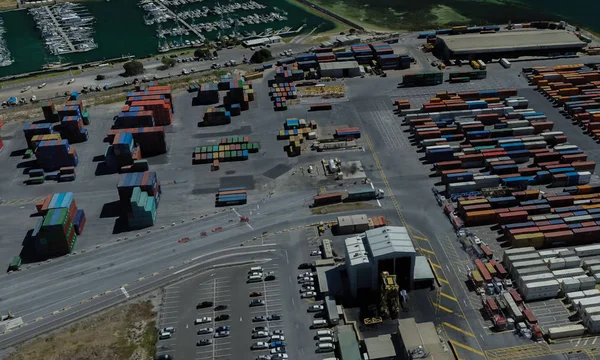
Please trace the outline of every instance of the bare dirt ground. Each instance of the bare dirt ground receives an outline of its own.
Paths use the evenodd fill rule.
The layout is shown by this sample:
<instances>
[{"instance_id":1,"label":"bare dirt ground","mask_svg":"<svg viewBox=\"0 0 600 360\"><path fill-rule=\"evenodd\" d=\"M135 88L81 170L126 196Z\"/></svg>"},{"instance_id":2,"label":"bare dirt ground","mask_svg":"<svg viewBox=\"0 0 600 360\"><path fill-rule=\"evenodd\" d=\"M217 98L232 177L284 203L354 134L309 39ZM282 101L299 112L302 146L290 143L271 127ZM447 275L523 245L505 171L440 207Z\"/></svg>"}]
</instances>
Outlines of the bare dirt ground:
<instances>
[{"instance_id":1,"label":"bare dirt ground","mask_svg":"<svg viewBox=\"0 0 600 360\"><path fill-rule=\"evenodd\" d=\"M123 305L100 314L81 321L59 331L46 336L39 337L22 345L4 359L9 360L101 360L108 359L131 360L148 360L153 359L157 334L153 304L147 300L146 302Z\"/></svg>"}]
</instances>

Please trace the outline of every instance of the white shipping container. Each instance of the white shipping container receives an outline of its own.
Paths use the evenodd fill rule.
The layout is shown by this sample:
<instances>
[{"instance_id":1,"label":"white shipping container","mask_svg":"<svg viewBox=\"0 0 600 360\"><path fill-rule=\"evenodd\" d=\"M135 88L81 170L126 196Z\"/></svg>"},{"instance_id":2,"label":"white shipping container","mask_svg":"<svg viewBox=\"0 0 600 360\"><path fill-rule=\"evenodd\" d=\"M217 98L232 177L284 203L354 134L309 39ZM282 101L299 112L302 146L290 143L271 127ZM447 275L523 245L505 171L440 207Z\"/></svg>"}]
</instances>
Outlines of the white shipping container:
<instances>
[{"instance_id":1,"label":"white shipping container","mask_svg":"<svg viewBox=\"0 0 600 360\"><path fill-rule=\"evenodd\" d=\"M582 316L584 319L589 317L595 314L599 314L600 312L600 306L597 306L593 307L589 307L583 310L585 311L582 312Z\"/></svg>"},{"instance_id":2,"label":"white shipping container","mask_svg":"<svg viewBox=\"0 0 600 360\"><path fill-rule=\"evenodd\" d=\"M591 180L591 172L587 171L582 171L584 172L578 172L579 178L578 183L579 185L583 185L588 184Z\"/></svg>"},{"instance_id":3,"label":"white shipping container","mask_svg":"<svg viewBox=\"0 0 600 360\"><path fill-rule=\"evenodd\" d=\"M536 260L531 260L521 261L515 262L510 265L512 269L518 269L527 267L544 266L545 262L541 259L534 259Z\"/></svg>"},{"instance_id":4,"label":"white shipping container","mask_svg":"<svg viewBox=\"0 0 600 360\"><path fill-rule=\"evenodd\" d=\"M544 138L541 136L528 136L530 137L525 137L521 138L521 141L525 142L529 142L544 141ZM549 251L557 251L555 250L546 250Z\"/></svg>"},{"instance_id":5,"label":"white shipping container","mask_svg":"<svg viewBox=\"0 0 600 360\"><path fill-rule=\"evenodd\" d=\"M527 135L533 134L535 129L531 126L526 126L528 127L521 127L513 128L513 134L514 136Z\"/></svg>"},{"instance_id":6,"label":"white shipping container","mask_svg":"<svg viewBox=\"0 0 600 360\"><path fill-rule=\"evenodd\" d=\"M420 143L421 147L425 147L434 145L439 143L443 143L447 142L447 139L443 138L434 138L430 139L425 139L420 141Z\"/></svg>"},{"instance_id":7,"label":"white shipping container","mask_svg":"<svg viewBox=\"0 0 600 360\"><path fill-rule=\"evenodd\" d=\"M588 268L588 270L591 274L595 274L600 272L600 265L593 265Z\"/></svg>"},{"instance_id":8,"label":"white shipping container","mask_svg":"<svg viewBox=\"0 0 600 360\"><path fill-rule=\"evenodd\" d=\"M574 307L578 310L589 307L596 306L600 306L600 296L595 296L591 297L587 297L582 299L578 299L573 302L574 303Z\"/></svg>"},{"instance_id":9,"label":"white shipping container","mask_svg":"<svg viewBox=\"0 0 600 360\"><path fill-rule=\"evenodd\" d=\"M566 294L565 298L568 302L572 303L576 300L585 298L585 293L584 295L583 291L576 291L574 292L570 292Z\"/></svg>"},{"instance_id":10,"label":"white shipping container","mask_svg":"<svg viewBox=\"0 0 600 360\"><path fill-rule=\"evenodd\" d=\"M543 258L552 258L557 257L560 250L564 250L563 249L552 249L550 250L543 250L538 252L539 256Z\"/></svg>"},{"instance_id":11,"label":"white shipping container","mask_svg":"<svg viewBox=\"0 0 600 360\"><path fill-rule=\"evenodd\" d=\"M572 216L564 218L565 223L578 223L592 220L593 219L591 215L581 215L577 216ZM581 256L587 256L577 253L576 254L576 255Z\"/></svg>"},{"instance_id":12,"label":"white shipping container","mask_svg":"<svg viewBox=\"0 0 600 360\"><path fill-rule=\"evenodd\" d=\"M521 288L525 284L542 281L555 279L554 275L551 273L546 273L544 274L540 274L523 276L518 279L519 285Z\"/></svg>"},{"instance_id":13,"label":"white shipping container","mask_svg":"<svg viewBox=\"0 0 600 360\"><path fill-rule=\"evenodd\" d=\"M552 271L552 272L556 278L575 277L573 276L585 275L585 271L581 268L573 268L569 269L565 269Z\"/></svg>"},{"instance_id":14,"label":"white shipping container","mask_svg":"<svg viewBox=\"0 0 600 360\"><path fill-rule=\"evenodd\" d=\"M553 148L553 151L559 152L559 151L578 150L578 146L570 144L566 144L564 145L558 145Z\"/></svg>"},{"instance_id":15,"label":"white shipping container","mask_svg":"<svg viewBox=\"0 0 600 360\"><path fill-rule=\"evenodd\" d=\"M503 59L500 59L500 64L505 68L509 68L511 67L511 63L505 58L501 58Z\"/></svg>"},{"instance_id":16,"label":"white shipping container","mask_svg":"<svg viewBox=\"0 0 600 360\"><path fill-rule=\"evenodd\" d=\"M581 257L582 256L589 256L600 255L600 245L590 245L586 246L576 247L574 250L576 254L577 255Z\"/></svg>"},{"instance_id":17,"label":"white shipping container","mask_svg":"<svg viewBox=\"0 0 600 360\"><path fill-rule=\"evenodd\" d=\"M536 267L526 268L516 269L515 272L514 277L532 275L544 273L548 273L549 269L545 266L540 266Z\"/></svg>"},{"instance_id":18,"label":"white shipping container","mask_svg":"<svg viewBox=\"0 0 600 360\"><path fill-rule=\"evenodd\" d=\"M577 324L579 325L569 325L561 327L553 327L548 329L548 334L551 339L557 339L567 337L571 337L583 335L585 331L585 326Z\"/></svg>"},{"instance_id":19,"label":"white shipping container","mask_svg":"<svg viewBox=\"0 0 600 360\"><path fill-rule=\"evenodd\" d=\"M587 277L577 279L580 283L580 289L582 290L586 290L595 288L596 284L596 280L592 277L585 276Z\"/></svg>"},{"instance_id":20,"label":"white shipping container","mask_svg":"<svg viewBox=\"0 0 600 360\"><path fill-rule=\"evenodd\" d=\"M524 247L522 248L518 248L508 249L504 251L504 258L511 255L515 255L529 253L536 252L536 249L533 247Z\"/></svg>"},{"instance_id":21,"label":"white shipping container","mask_svg":"<svg viewBox=\"0 0 600 360\"><path fill-rule=\"evenodd\" d=\"M558 281L561 283L561 292L564 294L570 293L575 291L579 291L581 289L581 285L579 281L579 280L571 278L565 278Z\"/></svg>"},{"instance_id":22,"label":"white shipping container","mask_svg":"<svg viewBox=\"0 0 600 360\"><path fill-rule=\"evenodd\" d=\"M505 258L505 265L509 267L510 267L512 263L523 261L540 259L541 258L539 254L537 253L530 253L526 254L510 255Z\"/></svg>"},{"instance_id":23,"label":"white shipping container","mask_svg":"<svg viewBox=\"0 0 600 360\"><path fill-rule=\"evenodd\" d=\"M478 65L479 63L480 69L485 70L486 68L486 63L482 60L477 60Z\"/></svg>"},{"instance_id":24,"label":"white shipping container","mask_svg":"<svg viewBox=\"0 0 600 360\"><path fill-rule=\"evenodd\" d=\"M565 268L569 269L570 268L579 268L581 265L581 258L580 258L577 256L570 256L565 258L564 257L565 263Z\"/></svg>"},{"instance_id":25,"label":"white shipping container","mask_svg":"<svg viewBox=\"0 0 600 360\"><path fill-rule=\"evenodd\" d=\"M558 281L554 280L546 280L544 281L536 282L525 284L524 285L521 290L522 290L525 300L535 300L547 298L552 298L556 297L560 289L560 285Z\"/></svg>"},{"instance_id":26,"label":"white shipping container","mask_svg":"<svg viewBox=\"0 0 600 360\"><path fill-rule=\"evenodd\" d=\"M590 289L586 290L581 291L585 294L586 298L600 295L600 291L597 289Z\"/></svg>"},{"instance_id":27,"label":"white shipping container","mask_svg":"<svg viewBox=\"0 0 600 360\"><path fill-rule=\"evenodd\" d=\"M476 189L476 183L473 181L467 181L469 182L464 182L452 183L447 186L447 189L450 194L472 191Z\"/></svg>"},{"instance_id":28,"label":"white shipping container","mask_svg":"<svg viewBox=\"0 0 600 360\"><path fill-rule=\"evenodd\" d=\"M593 274L593 277L596 282L596 284L600 284L600 273L595 273L597 274Z\"/></svg>"},{"instance_id":29,"label":"white shipping container","mask_svg":"<svg viewBox=\"0 0 600 360\"><path fill-rule=\"evenodd\" d=\"M528 127L529 125L529 121L527 120L515 120L511 121L504 122L506 123L508 128L517 128Z\"/></svg>"},{"instance_id":30,"label":"white shipping container","mask_svg":"<svg viewBox=\"0 0 600 360\"><path fill-rule=\"evenodd\" d=\"M550 270L557 270L564 269L566 265L565 259L559 258L551 258L545 260Z\"/></svg>"},{"instance_id":31,"label":"white shipping container","mask_svg":"<svg viewBox=\"0 0 600 360\"><path fill-rule=\"evenodd\" d=\"M585 324L589 333L596 333L600 332L600 315L593 315L587 318L586 319Z\"/></svg>"}]
</instances>

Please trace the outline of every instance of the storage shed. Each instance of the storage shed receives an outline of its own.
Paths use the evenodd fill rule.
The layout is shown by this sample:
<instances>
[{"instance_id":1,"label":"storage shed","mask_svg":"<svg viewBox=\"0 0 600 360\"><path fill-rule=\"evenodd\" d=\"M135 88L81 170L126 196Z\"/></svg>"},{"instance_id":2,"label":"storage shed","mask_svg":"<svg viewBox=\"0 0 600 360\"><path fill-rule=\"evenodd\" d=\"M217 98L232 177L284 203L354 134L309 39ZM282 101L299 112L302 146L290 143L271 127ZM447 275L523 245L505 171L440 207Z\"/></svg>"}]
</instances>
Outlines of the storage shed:
<instances>
[{"instance_id":1,"label":"storage shed","mask_svg":"<svg viewBox=\"0 0 600 360\"><path fill-rule=\"evenodd\" d=\"M333 77L337 78L348 77L355 77L361 75L359 66L358 62L354 61L342 61L338 62L319 63L320 73L322 77Z\"/></svg>"}]
</instances>

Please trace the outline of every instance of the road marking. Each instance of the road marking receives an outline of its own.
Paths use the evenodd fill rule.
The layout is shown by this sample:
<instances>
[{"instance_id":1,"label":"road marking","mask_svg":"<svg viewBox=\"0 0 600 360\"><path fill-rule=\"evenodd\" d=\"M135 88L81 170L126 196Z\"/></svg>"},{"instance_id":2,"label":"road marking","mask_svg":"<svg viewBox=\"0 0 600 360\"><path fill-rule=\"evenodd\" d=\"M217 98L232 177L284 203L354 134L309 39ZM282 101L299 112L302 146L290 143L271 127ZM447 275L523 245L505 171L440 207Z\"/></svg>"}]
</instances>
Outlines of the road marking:
<instances>
[{"instance_id":1,"label":"road marking","mask_svg":"<svg viewBox=\"0 0 600 360\"><path fill-rule=\"evenodd\" d=\"M124 287L121 287L120 289L125 297L127 298L131 297L130 296Z\"/></svg>"},{"instance_id":2,"label":"road marking","mask_svg":"<svg viewBox=\"0 0 600 360\"><path fill-rule=\"evenodd\" d=\"M475 337L475 335L456 326L446 322L441 323L445 326L462 333L466 335L471 337Z\"/></svg>"},{"instance_id":3,"label":"road marking","mask_svg":"<svg viewBox=\"0 0 600 360\"><path fill-rule=\"evenodd\" d=\"M436 254L432 251L427 249L421 248L420 250L423 252L433 255L434 255Z\"/></svg>"},{"instance_id":4,"label":"road marking","mask_svg":"<svg viewBox=\"0 0 600 360\"><path fill-rule=\"evenodd\" d=\"M448 340L452 345L460 347L466 350L470 351L479 355L485 357L484 353L480 351L466 345L457 342L452 340Z\"/></svg>"},{"instance_id":5,"label":"road marking","mask_svg":"<svg viewBox=\"0 0 600 360\"><path fill-rule=\"evenodd\" d=\"M437 268L442 269L442 267L438 264L431 262L431 264L432 266Z\"/></svg>"},{"instance_id":6,"label":"road marking","mask_svg":"<svg viewBox=\"0 0 600 360\"><path fill-rule=\"evenodd\" d=\"M160 275L159 274L159 272L155 272L151 275L154 276Z\"/></svg>"},{"instance_id":7,"label":"road marking","mask_svg":"<svg viewBox=\"0 0 600 360\"><path fill-rule=\"evenodd\" d=\"M413 238L414 238L418 240L425 241L429 241L428 239L420 236L414 235L413 234Z\"/></svg>"},{"instance_id":8,"label":"road marking","mask_svg":"<svg viewBox=\"0 0 600 360\"><path fill-rule=\"evenodd\" d=\"M445 311L449 313L453 313L453 311L452 310L445 307L436 303L432 302L433 306L434 306L440 309L441 310Z\"/></svg>"},{"instance_id":9,"label":"road marking","mask_svg":"<svg viewBox=\"0 0 600 360\"><path fill-rule=\"evenodd\" d=\"M43 317L39 317L35 319L35 321L39 321L43 320Z\"/></svg>"},{"instance_id":10,"label":"road marking","mask_svg":"<svg viewBox=\"0 0 600 360\"><path fill-rule=\"evenodd\" d=\"M174 266L170 266L169 265L168 270L174 269L176 267Z\"/></svg>"},{"instance_id":11,"label":"road marking","mask_svg":"<svg viewBox=\"0 0 600 360\"><path fill-rule=\"evenodd\" d=\"M447 294L444 294L446 293L440 291L440 295L444 297L454 301L457 302L457 298L454 297Z\"/></svg>"},{"instance_id":12,"label":"road marking","mask_svg":"<svg viewBox=\"0 0 600 360\"><path fill-rule=\"evenodd\" d=\"M143 281L145 278L146 277L141 277L137 280L139 281Z\"/></svg>"}]
</instances>

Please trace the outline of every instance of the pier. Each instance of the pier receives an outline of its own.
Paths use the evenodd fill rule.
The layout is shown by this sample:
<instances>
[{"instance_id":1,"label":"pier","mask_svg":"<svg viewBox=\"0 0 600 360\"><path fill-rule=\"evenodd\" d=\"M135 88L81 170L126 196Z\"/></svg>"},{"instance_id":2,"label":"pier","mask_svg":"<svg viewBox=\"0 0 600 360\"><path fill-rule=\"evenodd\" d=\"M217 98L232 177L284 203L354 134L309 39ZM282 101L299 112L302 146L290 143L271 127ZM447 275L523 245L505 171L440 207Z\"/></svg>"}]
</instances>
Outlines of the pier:
<instances>
[{"instance_id":1,"label":"pier","mask_svg":"<svg viewBox=\"0 0 600 360\"><path fill-rule=\"evenodd\" d=\"M179 22L181 22L186 28L197 36L201 39L205 38L204 37L201 33L201 32L196 29L184 20L177 16L177 14L168 8L168 7L157 1L156 0L155 4L160 7L164 8L166 12Z\"/></svg>"},{"instance_id":2,"label":"pier","mask_svg":"<svg viewBox=\"0 0 600 360\"><path fill-rule=\"evenodd\" d=\"M71 51L72 52L76 52L78 51L73 44L69 38L64 32L61 25L56 18L53 13L48 6L43 6L45 7L42 7L55 25L60 34L65 41Z\"/></svg>"}]
</instances>

